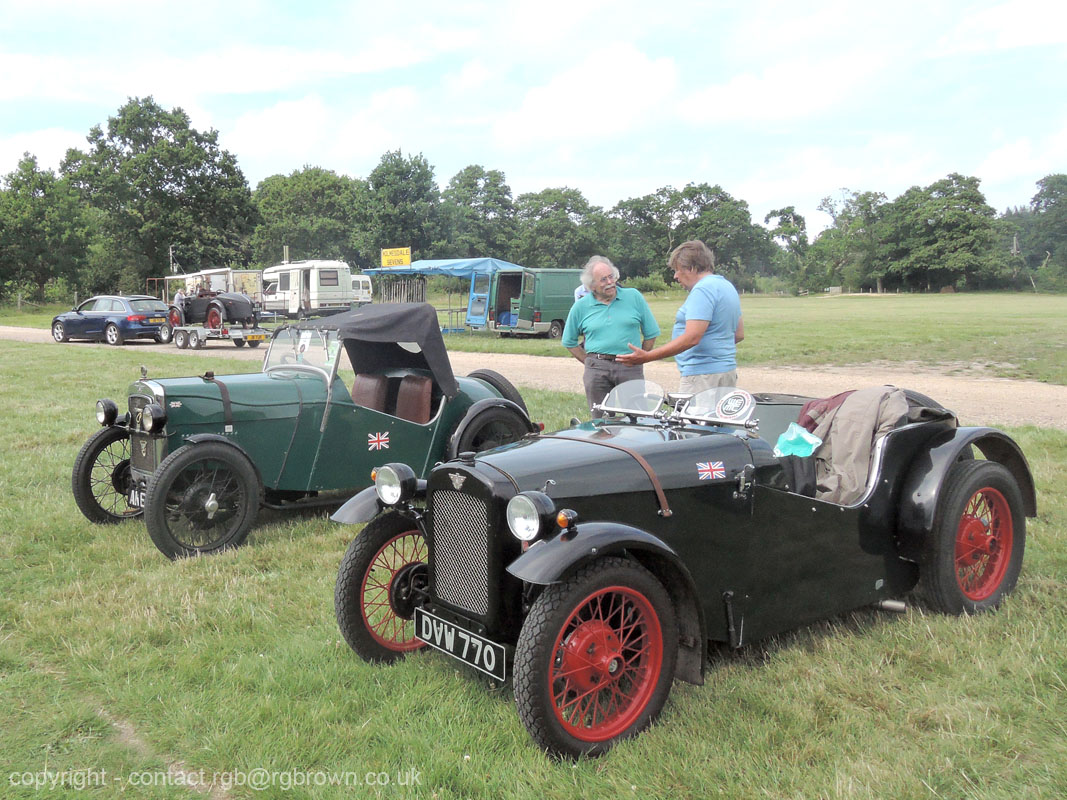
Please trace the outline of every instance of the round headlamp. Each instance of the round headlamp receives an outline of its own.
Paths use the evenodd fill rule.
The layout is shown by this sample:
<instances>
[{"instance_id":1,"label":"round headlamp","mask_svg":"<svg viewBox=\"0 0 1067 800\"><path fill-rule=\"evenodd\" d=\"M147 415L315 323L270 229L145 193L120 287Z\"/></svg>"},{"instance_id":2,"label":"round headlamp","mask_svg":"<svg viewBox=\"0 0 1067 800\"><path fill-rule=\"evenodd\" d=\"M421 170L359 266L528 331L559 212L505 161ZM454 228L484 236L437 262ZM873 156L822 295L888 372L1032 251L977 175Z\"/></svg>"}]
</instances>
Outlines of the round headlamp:
<instances>
[{"instance_id":1,"label":"round headlamp","mask_svg":"<svg viewBox=\"0 0 1067 800\"><path fill-rule=\"evenodd\" d=\"M165 427L167 420L167 415L164 409L158 404L153 403L146 406L143 411L142 422L143 427L146 432L160 431Z\"/></svg>"},{"instance_id":2,"label":"round headlamp","mask_svg":"<svg viewBox=\"0 0 1067 800\"><path fill-rule=\"evenodd\" d=\"M118 410L116 403L109 399L99 399L96 404L96 420L103 426L109 426L113 424L117 418Z\"/></svg>"},{"instance_id":3,"label":"round headlamp","mask_svg":"<svg viewBox=\"0 0 1067 800\"><path fill-rule=\"evenodd\" d=\"M521 541L528 542L549 531L554 523L555 509L553 501L544 492L534 491L527 491L514 496L508 503L506 510L507 523L514 536Z\"/></svg>"},{"instance_id":4,"label":"round headlamp","mask_svg":"<svg viewBox=\"0 0 1067 800\"><path fill-rule=\"evenodd\" d=\"M405 501L414 496L417 482L414 472L407 465L399 463L390 463L376 469L374 477L376 493L383 504L392 506Z\"/></svg>"}]
</instances>

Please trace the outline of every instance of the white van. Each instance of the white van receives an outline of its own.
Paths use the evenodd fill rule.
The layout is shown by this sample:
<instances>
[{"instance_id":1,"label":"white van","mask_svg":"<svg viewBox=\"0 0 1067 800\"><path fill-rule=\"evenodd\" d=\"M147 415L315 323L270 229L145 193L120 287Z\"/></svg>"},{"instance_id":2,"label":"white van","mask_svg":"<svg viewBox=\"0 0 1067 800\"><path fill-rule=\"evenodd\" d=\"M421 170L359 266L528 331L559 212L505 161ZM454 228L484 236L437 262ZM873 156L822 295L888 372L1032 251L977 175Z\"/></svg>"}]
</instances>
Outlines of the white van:
<instances>
[{"instance_id":1,"label":"white van","mask_svg":"<svg viewBox=\"0 0 1067 800\"><path fill-rule=\"evenodd\" d=\"M362 274L352 274L353 302L356 305L364 305L373 302L373 291L371 279L369 276Z\"/></svg>"},{"instance_id":2,"label":"white van","mask_svg":"<svg viewBox=\"0 0 1067 800\"><path fill-rule=\"evenodd\" d=\"M350 266L344 261L308 260L285 263L267 268L263 271L263 309L291 318L328 315L350 309L353 301L353 288Z\"/></svg>"}]
</instances>

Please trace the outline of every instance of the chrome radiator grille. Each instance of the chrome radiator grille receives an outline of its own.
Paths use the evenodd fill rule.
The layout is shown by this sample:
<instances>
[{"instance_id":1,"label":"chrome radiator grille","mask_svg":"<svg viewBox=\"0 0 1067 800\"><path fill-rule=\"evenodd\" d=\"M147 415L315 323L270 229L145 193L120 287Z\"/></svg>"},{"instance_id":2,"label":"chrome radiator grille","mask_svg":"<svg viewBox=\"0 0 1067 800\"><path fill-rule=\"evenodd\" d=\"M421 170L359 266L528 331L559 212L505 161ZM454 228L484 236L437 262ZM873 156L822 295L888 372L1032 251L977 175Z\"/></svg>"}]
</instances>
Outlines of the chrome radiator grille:
<instances>
[{"instance_id":1,"label":"chrome radiator grille","mask_svg":"<svg viewBox=\"0 0 1067 800\"><path fill-rule=\"evenodd\" d=\"M143 431L142 413L145 406L149 404L150 398L140 395L131 395L128 399L128 404L131 434L130 439L130 450L131 467L146 472L154 472L158 463L155 441Z\"/></svg>"},{"instance_id":2,"label":"chrome radiator grille","mask_svg":"<svg viewBox=\"0 0 1067 800\"><path fill-rule=\"evenodd\" d=\"M433 581L436 595L443 601L476 614L485 615L488 610L488 520L486 503L481 499L462 492L441 489L433 492Z\"/></svg>"}]
</instances>

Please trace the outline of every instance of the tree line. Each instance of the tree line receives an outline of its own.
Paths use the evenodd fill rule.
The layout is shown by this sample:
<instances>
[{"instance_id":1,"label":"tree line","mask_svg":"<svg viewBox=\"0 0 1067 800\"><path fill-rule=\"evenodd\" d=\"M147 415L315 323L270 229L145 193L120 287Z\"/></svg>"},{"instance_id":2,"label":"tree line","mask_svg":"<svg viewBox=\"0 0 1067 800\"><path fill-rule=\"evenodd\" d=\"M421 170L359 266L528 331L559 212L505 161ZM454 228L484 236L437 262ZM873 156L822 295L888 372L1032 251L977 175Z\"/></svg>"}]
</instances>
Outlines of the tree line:
<instances>
[{"instance_id":1,"label":"tree line","mask_svg":"<svg viewBox=\"0 0 1067 800\"><path fill-rule=\"evenodd\" d=\"M293 260L311 258L342 259L359 268L377 267L382 247L410 246L415 258L495 257L532 267L579 267L594 252L610 256L631 283L654 289L667 281L666 256L681 241L700 238L715 250L719 270L748 291L818 291L835 284L857 291L916 291L1012 289L1067 290L1067 174L1051 174L1040 180L1030 202L999 214L985 201L977 178L953 173L927 187L912 187L894 200L877 191L846 191L821 203L833 224L810 240L805 220L792 205L772 211L761 222L753 220L747 203L714 184L695 183L625 200L607 210L589 203L578 188L558 187L514 196L502 171L467 165L440 189L425 157L388 151L365 179L344 176L317 165L266 178L252 191L232 154L219 146L217 131L197 132L182 109L164 110L151 97L130 99L105 125L91 128L85 149L69 149L57 173L41 168L29 152L0 184L0 298L19 292L36 299L66 299L71 292L144 291L146 278L165 275L175 263L183 273L214 266L262 267L280 262L286 245Z\"/></svg>"}]
</instances>

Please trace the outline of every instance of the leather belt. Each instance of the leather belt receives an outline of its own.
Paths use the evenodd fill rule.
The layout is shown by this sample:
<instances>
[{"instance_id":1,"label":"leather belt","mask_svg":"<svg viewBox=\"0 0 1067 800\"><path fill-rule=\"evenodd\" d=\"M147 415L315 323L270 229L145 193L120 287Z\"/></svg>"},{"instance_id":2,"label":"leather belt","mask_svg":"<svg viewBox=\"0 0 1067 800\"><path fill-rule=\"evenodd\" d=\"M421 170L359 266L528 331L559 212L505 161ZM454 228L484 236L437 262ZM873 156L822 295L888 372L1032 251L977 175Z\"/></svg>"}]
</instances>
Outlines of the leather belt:
<instances>
[{"instance_id":1,"label":"leather belt","mask_svg":"<svg viewBox=\"0 0 1067 800\"><path fill-rule=\"evenodd\" d=\"M591 352L587 352L586 355L588 357L593 357L597 359L612 361L616 360L618 356L615 354L595 353Z\"/></svg>"}]
</instances>

